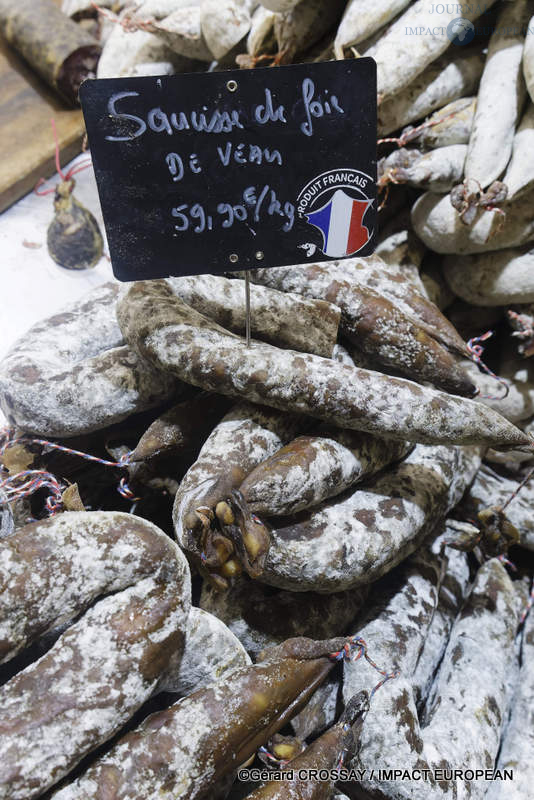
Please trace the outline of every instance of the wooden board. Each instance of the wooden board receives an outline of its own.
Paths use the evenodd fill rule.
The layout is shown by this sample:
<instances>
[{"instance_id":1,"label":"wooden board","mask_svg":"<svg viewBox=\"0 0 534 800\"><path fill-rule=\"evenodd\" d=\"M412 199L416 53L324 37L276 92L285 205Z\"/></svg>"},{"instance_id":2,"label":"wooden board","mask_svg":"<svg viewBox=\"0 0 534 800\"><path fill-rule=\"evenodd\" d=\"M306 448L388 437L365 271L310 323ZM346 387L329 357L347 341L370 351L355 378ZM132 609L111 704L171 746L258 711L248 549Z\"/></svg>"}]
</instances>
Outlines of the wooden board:
<instances>
[{"instance_id":1,"label":"wooden board","mask_svg":"<svg viewBox=\"0 0 534 800\"><path fill-rule=\"evenodd\" d=\"M66 163L79 153L85 128L81 111L69 108L32 70L22 58L0 38L0 212L32 190L40 177L49 178L55 171L55 148L50 119L55 119L60 145L61 162ZM60 6L60 0L54 0Z\"/></svg>"}]
</instances>

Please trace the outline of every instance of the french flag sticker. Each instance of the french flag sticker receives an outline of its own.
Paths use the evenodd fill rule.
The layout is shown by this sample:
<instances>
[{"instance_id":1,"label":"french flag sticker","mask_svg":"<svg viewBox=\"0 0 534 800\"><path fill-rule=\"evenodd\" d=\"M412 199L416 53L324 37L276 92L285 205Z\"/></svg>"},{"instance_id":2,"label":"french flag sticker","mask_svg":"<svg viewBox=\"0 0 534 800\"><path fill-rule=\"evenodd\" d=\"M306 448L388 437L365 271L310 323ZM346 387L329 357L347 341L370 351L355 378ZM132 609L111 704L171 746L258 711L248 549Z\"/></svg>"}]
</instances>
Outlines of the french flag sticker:
<instances>
[{"instance_id":1,"label":"french flag sticker","mask_svg":"<svg viewBox=\"0 0 534 800\"><path fill-rule=\"evenodd\" d=\"M363 219L366 212L372 204L373 200L359 200L351 198L343 189L338 189L324 206L317 210L305 215L308 222L320 230L323 236L323 242L322 253L331 258L341 258L355 254L365 246L370 238L369 229L363 225Z\"/></svg>"}]
</instances>

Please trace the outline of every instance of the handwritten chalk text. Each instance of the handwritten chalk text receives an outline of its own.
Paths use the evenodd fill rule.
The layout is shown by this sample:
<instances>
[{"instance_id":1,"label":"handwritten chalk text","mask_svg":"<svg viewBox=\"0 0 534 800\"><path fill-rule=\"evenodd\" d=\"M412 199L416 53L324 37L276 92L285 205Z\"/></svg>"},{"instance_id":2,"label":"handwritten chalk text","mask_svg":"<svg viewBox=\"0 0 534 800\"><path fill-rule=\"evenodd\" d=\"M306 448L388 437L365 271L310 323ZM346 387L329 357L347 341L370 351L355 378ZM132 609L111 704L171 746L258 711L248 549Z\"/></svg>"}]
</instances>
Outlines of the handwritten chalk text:
<instances>
[{"instance_id":1,"label":"handwritten chalk text","mask_svg":"<svg viewBox=\"0 0 534 800\"><path fill-rule=\"evenodd\" d=\"M303 133L308 136L313 136L313 125L312 118L318 118L322 117L326 114L332 114L336 112L341 114L345 113L339 104L338 99L336 95L331 95L329 99L320 99L315 96L315 84L310 78L306 78L303 82L302 89L306 119L300 126Z\"/></svg>"},{"instance_id":2,"label":"handwritten chalk text","mask_svg":"<svg viewBox=\"0 0 534 800\"><path fill-rule=\"evenodd\" d=\"M276 163L282 166L282 157L279 151L275 149L263 148L256 145L246 145L241 143L234 147L231 142L227 142L224 148L219 146L217 148L218 155L223 166L228 166L231 162L233 155L233 161L239 164L256 164L260 165L264 162L271 164Z\"/></svg>"},{"instance_id":3,"label":"handwritten chalk text","mask_svg":"<svg viewBox=\"0 0 534 800\"><path fill-rule=\"evenodd\" d=\"M128 142L143 136L146 132L161 133L171 136L187 131L199 133L218 134L230 133L236 129L244 129L249 126L249 119L245 111L237 108L211 109L206 105L194 110L166 110L160 106L151 108L144 116L130 112L136 110L135 99L140 97L140 93L135 91L113 93L109 99L107 106L108 117L114 122L115 131L105 136L108 142ZM315 84L310 78L305 78L300 87L300 97L296 100L292 114L302 133L309 137L314 135L313 120L328 116L332 117L346 114L337 97L326 89L322 93L317 91ZM252 106L250 119L262 126L273 124L288 125L288 120L285 106L276 104L270 89L265 88L263 101Z\"/></svg>"},{"instance_id":4,"label":"handwritten chalk text","mask_svg":"<svg viewBox=\"0 0 534 800\"><path fill-rule=\"evenodd\" d=\"M279 200L276 192L268 185L264 185L259 192L257 187L251 186L246 188L242 195L242 202L235 204L228 202L221 202L217 204L216 210L206 210L203 205L196 203L192 205L184 203L172 208L171 213L176 234L191 230L195 233L200 234L218 227L225 229L232 228L235 223L245 223L252 231L254 224L259 223L263 215L274 216L279 216L283 222L281 230L287 233L293 228L295 217L295 208L292 202Z\"/></svg>"}]
</instances>

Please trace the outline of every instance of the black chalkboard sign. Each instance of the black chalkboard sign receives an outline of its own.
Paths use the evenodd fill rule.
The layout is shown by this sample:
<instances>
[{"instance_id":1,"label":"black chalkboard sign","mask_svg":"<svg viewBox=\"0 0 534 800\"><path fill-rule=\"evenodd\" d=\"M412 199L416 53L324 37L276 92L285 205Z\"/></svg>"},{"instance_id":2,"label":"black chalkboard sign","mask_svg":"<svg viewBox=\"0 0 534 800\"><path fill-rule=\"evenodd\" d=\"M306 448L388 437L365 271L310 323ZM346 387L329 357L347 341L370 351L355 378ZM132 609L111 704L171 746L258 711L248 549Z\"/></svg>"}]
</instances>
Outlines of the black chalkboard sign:
<instances>
[{"instance_id":1,"label":"black chalkboard sign","mask_svg":"<svg viewBox=\"0 0 534 800\"><path fill-rule=\"evenodd\" d=\"M107 232L114 273L122 281L275 266L369 254L374 250L376 223L376 64L371 58L272 68L157 77L89 80L82 85L80 93Z\"/></svg>"}]
</instances>

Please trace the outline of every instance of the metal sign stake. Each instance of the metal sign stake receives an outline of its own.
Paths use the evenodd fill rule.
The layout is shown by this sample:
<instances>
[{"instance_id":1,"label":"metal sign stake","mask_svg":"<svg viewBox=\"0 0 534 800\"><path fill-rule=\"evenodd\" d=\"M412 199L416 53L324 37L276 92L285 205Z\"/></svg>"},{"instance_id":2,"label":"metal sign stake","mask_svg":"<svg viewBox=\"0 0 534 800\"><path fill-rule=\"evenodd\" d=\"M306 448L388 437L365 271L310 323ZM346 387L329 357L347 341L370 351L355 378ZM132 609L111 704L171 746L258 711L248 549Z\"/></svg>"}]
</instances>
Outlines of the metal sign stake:
<instances>
[{"instance_id":1,"label":"metal sign stake","mask_svg":"<svg viewBox=\"0 0 534 800\"><path fill-rule=\"evenodd\" d=\"M246 345L249 349L251 345L251 317L250 294L250 271L246 269L245 274L245 285L246 307Z\"/></svg>"}]
</instances>

